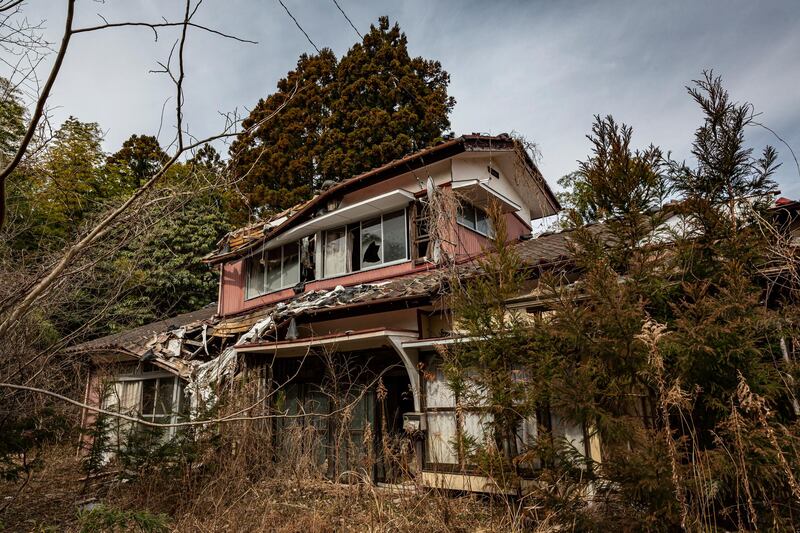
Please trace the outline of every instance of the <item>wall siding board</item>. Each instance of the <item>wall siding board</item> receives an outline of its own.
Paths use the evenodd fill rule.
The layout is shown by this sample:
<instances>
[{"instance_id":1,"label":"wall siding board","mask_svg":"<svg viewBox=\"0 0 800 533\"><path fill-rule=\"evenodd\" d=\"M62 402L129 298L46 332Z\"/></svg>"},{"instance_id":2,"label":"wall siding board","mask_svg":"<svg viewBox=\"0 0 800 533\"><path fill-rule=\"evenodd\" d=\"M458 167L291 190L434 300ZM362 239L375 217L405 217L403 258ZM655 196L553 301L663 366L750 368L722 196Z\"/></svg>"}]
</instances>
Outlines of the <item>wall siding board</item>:
<instances>
[{"instance_id":1,"label":"wall siding board","mask_svg":"<svg viewBox=\"0 0 800 533\"><path fill-rule=\"evenodd\" d=\"M288 299L294 295L294 290L290 288L270 293L255 298L244 300L246 278L244 274L243 259L235 262L226 264L223 271L223 282L222 301L220 309L223 316L253 309ZM337 285L349 286L373 282L409 273L420 268L415 268L411 260L398 264L310 282L306 284L305 291L334 289Z\"/></svg>"}]
</instances>

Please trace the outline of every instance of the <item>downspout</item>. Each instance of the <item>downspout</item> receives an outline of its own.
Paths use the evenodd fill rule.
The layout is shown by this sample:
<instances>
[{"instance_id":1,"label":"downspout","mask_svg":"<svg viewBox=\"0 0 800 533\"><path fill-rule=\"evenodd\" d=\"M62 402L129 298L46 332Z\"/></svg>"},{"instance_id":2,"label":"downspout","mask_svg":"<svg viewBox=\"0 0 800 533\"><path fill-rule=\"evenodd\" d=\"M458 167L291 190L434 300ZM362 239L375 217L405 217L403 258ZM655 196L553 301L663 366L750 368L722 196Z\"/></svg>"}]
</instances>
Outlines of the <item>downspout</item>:
<instances>
[{"instance_id":1,"label":"downspout","mask_svg":"<svg viewBox=\"0 0 800 533\"><path fill-rule=\"evenodd\" d=\"M218 296L217 301L217 315L221 315L221 312L223 304L222 300L223 292L223 277L224 263L220 263L219 268ZM244 270L244 264L243 267Z\"/></svg>"}]
</instances>

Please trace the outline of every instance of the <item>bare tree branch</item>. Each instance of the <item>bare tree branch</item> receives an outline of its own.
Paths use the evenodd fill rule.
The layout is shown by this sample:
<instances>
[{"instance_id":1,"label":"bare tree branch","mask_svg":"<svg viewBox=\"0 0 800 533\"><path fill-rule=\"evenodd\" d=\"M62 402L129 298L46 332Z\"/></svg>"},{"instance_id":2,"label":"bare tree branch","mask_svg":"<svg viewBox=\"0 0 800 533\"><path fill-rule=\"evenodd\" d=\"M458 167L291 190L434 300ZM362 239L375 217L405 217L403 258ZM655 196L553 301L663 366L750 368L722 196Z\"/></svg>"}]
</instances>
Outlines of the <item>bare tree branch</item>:
<instances>
[{"instance_id":1,"label":"bare tree branch","mask_svg":"<svg viewBox=\"0 0 800 533\"><path fill-rule=\"evenodd\" d=\"M47 80L38 98L26 131L14 156L0 173L0 229L2 228L5 217L6 206L5 199L5 182L8 177L18 166L35 134L39 121L43 114L52 88L58 76L71 39L75 0L68 0L64 34L59 49Z\"/></svg>"}]
</instances>

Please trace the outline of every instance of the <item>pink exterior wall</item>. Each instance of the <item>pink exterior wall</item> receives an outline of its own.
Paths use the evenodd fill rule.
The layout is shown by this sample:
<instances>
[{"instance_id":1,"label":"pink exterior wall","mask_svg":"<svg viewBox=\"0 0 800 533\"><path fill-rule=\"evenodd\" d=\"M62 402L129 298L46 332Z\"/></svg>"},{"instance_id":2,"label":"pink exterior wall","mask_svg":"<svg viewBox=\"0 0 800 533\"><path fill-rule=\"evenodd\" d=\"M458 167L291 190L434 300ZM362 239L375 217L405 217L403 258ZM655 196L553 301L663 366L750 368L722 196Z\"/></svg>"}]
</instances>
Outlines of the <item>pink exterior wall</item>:
<instances>
[{"instance_id":1,"label":"pink exterior wall","mask_svg":"<svg viewBox=\"0 0 800 533\"><path fill-rule=\"evenodd\" d=\"M248 300L244 300L245 278L244 274L243 259L235 262L225 264L223 272L223 286L221 303L219 307L220 315L229 315L253 309L287 299L294 295L294 290L290 288L256 297ZM325 289L333 289L338 285L349 286L372 282L409 273L421 269L414 267L411 260L403 263L310 282L306 286L305 291Z\"/></svg>"},{"instance_id":2,"label":"pink exterior wall","mask_svg":"<svg viewBox=\"0 0 800 533\"><path fill-rule=\"evenodd\" d=\"M224 264L222 274L222 288L220 292L219 313L224 316L243 312L291 298L294 294L293 288L289 288L247 300L244 299L246 279L243 259ZM373 282L413 272L429 266L415 267L411 261L398 264L315 281L307 284L305 291L334 289L337 285L349 286ZM489 239L460 225L456 225L456 248L458 258L480 254L489 246ZM530 228L513 214L506 214L506 222L510 240L515 240L520 236L530 232Z\"/></svg>"},{"instance_id":3,"label":"pink exterior wall","mask_svg":"<svg viewBox=\"0 0 800 533\"><path fill-rule=\"evenodd\" d=\"M512 213L508 213L506 216L506 222L509 238L511 240L517 240L520 236L530 234L531 232L531 227L529 222L524 222L516 215Z\"/></svg>"},{"instance_id":4,"label":"pink exterior wall","mask_svg":"<svg viewBox=\"0 0 800 533\"><path fill-rule=\"evenodd\" d=\"M229 262L224 264L221 278L222 286L220 293L220 301L218 306L219 314L225 315L237 312L243 310L244 292L245 285L244 260L241 259L237 261Z\"/></svg>"},{"instance_id":5,"label":"pink exterior wall","mask_svg":"<svg viewBox=\"0 0 800 533\"><path fill-rule=\"evenodd\" d=\"M478 233L456 223L456 240L455 238L457 258L465 256L473 256L484 252L490 244L489 239ZM521 236L530 233L530 228L521 221L518 217L511 213L507 213L505 218L509 241L515 241Z\"/></svg>"}]
</instances>

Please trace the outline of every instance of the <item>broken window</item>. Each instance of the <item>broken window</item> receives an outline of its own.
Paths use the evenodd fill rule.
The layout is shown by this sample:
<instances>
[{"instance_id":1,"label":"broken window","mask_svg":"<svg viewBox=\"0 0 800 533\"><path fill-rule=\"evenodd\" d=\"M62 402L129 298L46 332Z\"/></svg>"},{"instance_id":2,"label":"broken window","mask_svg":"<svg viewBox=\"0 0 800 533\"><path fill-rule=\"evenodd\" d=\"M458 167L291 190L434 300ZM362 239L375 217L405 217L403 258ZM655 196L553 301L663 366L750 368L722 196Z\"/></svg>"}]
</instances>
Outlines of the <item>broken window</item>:
<instances>
[{"instance_id":1,"label":"broken window","mask_svg":"<svg viewBox=\"0 0 800 533\"><path fill-rule=\"evenodd\" d=\"M329 277L371 268L386 264L402 261L408 258L406 214L404 209L342 227L325 231L324 262L324 276Z\"/></svg>"},{"instance_id":2,"label":"broken window","mask_svg":"<svg viewBox=\"0 0 800 533\"><path fill-rule=\"evenodd\" d=\"M361 260L362 268L368 268L379 264L383 261L381 256L383 251L382 242L382 230L381 217L362 222L361 233Z\"/></svg>"},{"instance_id":3,"label":"broken window","mask_svg":"<svg viewBox=\"0 0 800 533\"><path fill-rule=\"evenodd\" d=\"M107 383L103 404L104 409L129 415L151 422L165 424L176 424L187 408L184 398L184 384L182 380L165 373L153 377L154 372L136 375L116 376L113 381ZM109 428L111 446L116 448L124 445L128 435L135 427L135 423L114 417ZM172 427L162 432L164 439L174 436L176 428Z\"/></svg>"},{"instance_id":4,"label":"broken window","mask_svg":"<svg viewBox=\"0 0 800 533\"><path fill-rule=\"evenodd\" d=\"M304 238L300 241L300 282L306 282L316 280L315 270L316 272L316 235L312 235Z\"/></svg>"},{"instance_id":5,"label":"broken window","mask_svg":"<svg viewBox=\"0 0 800 533\"><path fill-rule=\"evenodd\" d=\"M247 272L246 295L247 299L293 286L300 282L300 244L295 242L270 250L266 250L247 259Z\"/></svg>"},{"instance_id":6,"label":"broken window","mask_svg":"<svg viewBox=\"0 0 800 533\"><path fill-rule=\"evenodd\" d=\"M494 236L494 230L492 226L491 220L487 213L482 209L466 202L462 202L457 215L457 221L460 225L465 226L481 234L490 238Z\"/></svg>"}]
</instances>

